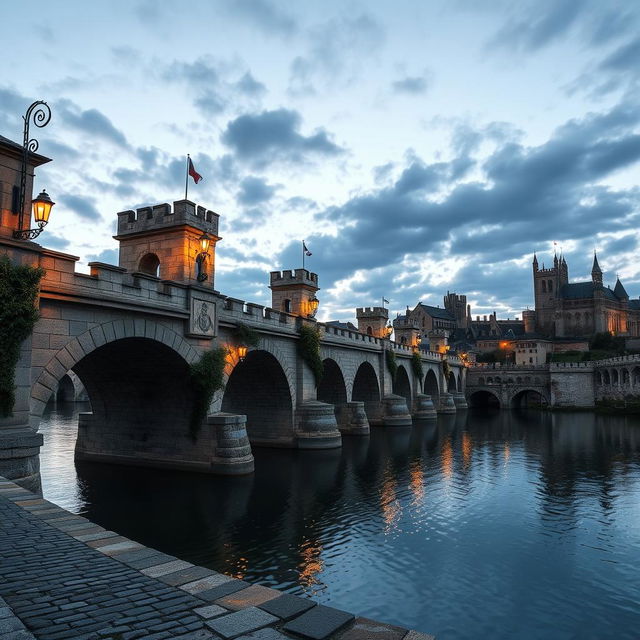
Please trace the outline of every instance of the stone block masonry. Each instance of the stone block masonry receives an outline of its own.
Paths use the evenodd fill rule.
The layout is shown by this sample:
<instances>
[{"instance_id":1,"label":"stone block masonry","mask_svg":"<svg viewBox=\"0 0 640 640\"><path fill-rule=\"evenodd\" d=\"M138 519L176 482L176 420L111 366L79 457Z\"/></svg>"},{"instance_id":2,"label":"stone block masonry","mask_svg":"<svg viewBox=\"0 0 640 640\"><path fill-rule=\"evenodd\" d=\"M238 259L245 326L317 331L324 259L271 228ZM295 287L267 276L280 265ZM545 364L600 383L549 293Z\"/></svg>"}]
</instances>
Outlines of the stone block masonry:
<instances>
[{"instance_id":1,"label":"stone block masonry","mask_svg":"<svg viewBox=\"0 0 640 640\"><path fill-rule=\"evenodd\" d=\"M84 518L71 513L0 476L0 639L5 640L103 640L132 640L136 638L183 640L236 639L240 640L333 639L352 640L373 636L380 640L434 640L432 636L356 617L352 614L258 585L253 585L167 555L106 530ZM375 630L375 635L367 636L367 630Z\"/></svg>"}]
</instances>

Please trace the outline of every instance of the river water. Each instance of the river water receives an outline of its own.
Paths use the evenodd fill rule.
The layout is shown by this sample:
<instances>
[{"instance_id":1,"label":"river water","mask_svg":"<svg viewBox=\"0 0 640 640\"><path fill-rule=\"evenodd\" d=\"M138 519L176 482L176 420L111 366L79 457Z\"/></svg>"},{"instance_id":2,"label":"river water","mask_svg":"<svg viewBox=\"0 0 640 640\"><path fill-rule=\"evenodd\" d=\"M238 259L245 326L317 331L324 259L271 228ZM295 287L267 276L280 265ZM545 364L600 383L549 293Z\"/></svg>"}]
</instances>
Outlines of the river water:
<instances>
[{"instance_id":1,"label":"river water","mask_svg":"<svg viewBox=\"0 0 640 640\"><path fill-rule=\"evenodd\" d=\"M302 595L368 617L436 634L439 640L515 639L640 639L640 419L633 417L601 417L590 413L500 412L470 412L415 425L412 429L373 429L370 437L344 437L342 449L327 451L255 450L256 472L250 477L234 478L87 463L73 464L77 411L87 409L82 404L50 406L43 421L42 477L45 497L110 529L178 557L254 582Z\"/></svg>"}]
</instances>

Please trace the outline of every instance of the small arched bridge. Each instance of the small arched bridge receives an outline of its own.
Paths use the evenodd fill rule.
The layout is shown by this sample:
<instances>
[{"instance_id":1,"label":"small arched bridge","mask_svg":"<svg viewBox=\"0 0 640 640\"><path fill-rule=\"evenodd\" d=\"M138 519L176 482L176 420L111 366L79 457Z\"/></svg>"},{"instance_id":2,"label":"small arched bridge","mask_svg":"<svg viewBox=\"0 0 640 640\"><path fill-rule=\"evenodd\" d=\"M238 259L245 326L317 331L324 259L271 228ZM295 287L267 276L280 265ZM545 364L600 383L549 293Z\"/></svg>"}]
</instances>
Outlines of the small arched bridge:
<instances>
[{"instance_id":1,"label":"small arched bridge","mask_svg":"<svg viewBox=\"0 0 640 640\"><path fill-rule=\"evenodd\" d=\"M228 297L195 281L166 281L155 275L94 262L88 275L74 271L77 258L38 246L0 238L0 251L16 262L45 267L38 304L40 316L30 337L23 345L15 376L16 398L12 416L0 419L0 474L36 489L39 484L40 419L48 401L61 385L69 385L69 372L80 380L88 395L92 411L80 415L76 458L228 473L250 472L254 465L250 445L308 448L340 447L342 433L368 433L369 424L393 424L388 415L403 406L402 415L423 414L430 395L437 410L456 411L451 393L464 405L465 368L460 360L450 356L446 367L439 353L422 354L423 378L416 376L411 361L413 351L404 345ZM190 367L216 345L228 348L224 390L216 393L207 419L194 430L189 426L195 397ZM311 370L299 354L299 326L309 323L319 328L325 375L317 387ZM240 323L250 326L259 335L259 343L240 360L237 347L237 328ZM398 371L393 381L386 363L385 350L394 351Z\"/></svg>"}]
</instances>

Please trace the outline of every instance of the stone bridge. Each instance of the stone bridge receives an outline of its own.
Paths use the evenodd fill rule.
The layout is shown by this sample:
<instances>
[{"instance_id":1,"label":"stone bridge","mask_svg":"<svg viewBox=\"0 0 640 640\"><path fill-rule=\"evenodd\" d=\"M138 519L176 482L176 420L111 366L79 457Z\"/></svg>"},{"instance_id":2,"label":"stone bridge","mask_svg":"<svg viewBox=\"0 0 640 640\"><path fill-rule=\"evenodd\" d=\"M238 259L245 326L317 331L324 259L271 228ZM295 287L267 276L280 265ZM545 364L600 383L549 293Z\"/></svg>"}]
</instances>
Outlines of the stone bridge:
<instances>
[{"instance_id":1,"label":"stone bridge","mask_svg":"<svg viewBox=\"0 0 640 640\"><path fill-rule=\"evenodd\" d=\"M598 400L621 400L640 397L640 355L627 355L604 360L572 363L555 363L533 366L522 365L478 364L468 369L466 396L470 406L496 405L502 408L517 408L531 403L556 408L593 408Z\"/></svg>"},{"instance_id":2,"label":"stone bridge","mask_svg":"<svg viewBox=\"0 0 640 640\"><path fill-rule=\"evenodd\" d=\"M39 478L40 419L47 403L69 371L83 382L92 410L80 415L76 458L120 463L159 466L218 473L248 473L254 468L250 445L304 448L340 447L342 434L367 434L371 425L410 425L411 416L434 417L436 411L455 412L454 398L464 407L465 367L459 359L429 352L421 354L424 376L418 379L411 364L413 349L385 338L318 322L294 305L289 312L230 298L213 289L214 260L198 265L208 273L208 280L199 281L194 272L199 234L205 231L217 239L217 215L186 201L119 214L120 266L91 262L88 275L75 270L76 257L35 244L0 236L0 254L7 254L13 262L44 267L38 304L40 316L30 338L24 342L15 375L16 399L12 416L0 419L0 475L37 489ZM195 396L189 367L215 346L226 347L225 388L215 395L207 418L194 435L189 424ZM312 371L299 354L300 327L306 324L320 329L324 376L317 387ZM272 273L272 284L287 283L291 299L318 277L300 269ZM241 324L251 327L259 335L258 347L249 347L246 357L240 358L237 327ZM396 355L397 372L393 381L385 360L388 349ZM168 236L181 229L178 239Z\"/></svg>"}]
</instances>

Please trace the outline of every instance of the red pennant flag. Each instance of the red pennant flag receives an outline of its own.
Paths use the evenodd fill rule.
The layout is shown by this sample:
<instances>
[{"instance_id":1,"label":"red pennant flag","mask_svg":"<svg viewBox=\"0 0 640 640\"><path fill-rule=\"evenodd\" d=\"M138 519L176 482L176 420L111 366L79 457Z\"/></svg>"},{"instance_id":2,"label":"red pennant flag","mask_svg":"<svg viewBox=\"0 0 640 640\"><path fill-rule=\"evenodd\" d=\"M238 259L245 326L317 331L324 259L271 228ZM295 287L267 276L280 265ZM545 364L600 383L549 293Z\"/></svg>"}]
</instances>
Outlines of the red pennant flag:
<instances>
[{"instance_id":1,"label":"red pennant flag","mask_svg":"<svg viewBox=\"0 0 640 640\"><path fill-rule=\"evenodd\" d=\"M192 161L190 157L189 159L189 164L188 173L193 179L196 184L202 179L202 177L195 169Z\"/></svg>"}]
</instances>

